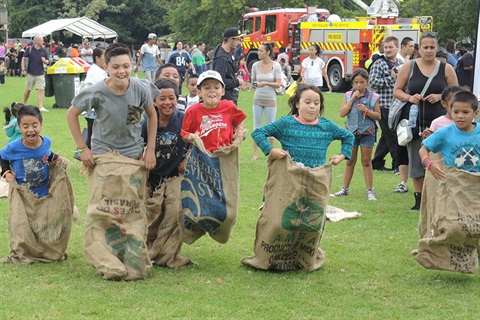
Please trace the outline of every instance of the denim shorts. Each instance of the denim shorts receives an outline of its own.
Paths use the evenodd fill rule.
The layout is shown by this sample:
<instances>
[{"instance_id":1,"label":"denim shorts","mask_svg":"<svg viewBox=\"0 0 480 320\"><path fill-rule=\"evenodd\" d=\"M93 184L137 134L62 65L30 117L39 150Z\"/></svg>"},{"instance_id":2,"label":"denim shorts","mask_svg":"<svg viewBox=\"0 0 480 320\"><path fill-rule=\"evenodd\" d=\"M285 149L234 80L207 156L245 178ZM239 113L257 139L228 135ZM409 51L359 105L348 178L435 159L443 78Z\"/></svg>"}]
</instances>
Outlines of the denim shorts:
<instances>
[{"instance_id":1,"label":"denim shorts","mask_svg":"<svg viewBox=\"0 0 480 320\"><path fill-rule=\"evenodd\" d=\"M374 135L355 135L354 146L358 146L362 147L373 148L375 141L376 140Z\"/></svg>"}]
</instances>

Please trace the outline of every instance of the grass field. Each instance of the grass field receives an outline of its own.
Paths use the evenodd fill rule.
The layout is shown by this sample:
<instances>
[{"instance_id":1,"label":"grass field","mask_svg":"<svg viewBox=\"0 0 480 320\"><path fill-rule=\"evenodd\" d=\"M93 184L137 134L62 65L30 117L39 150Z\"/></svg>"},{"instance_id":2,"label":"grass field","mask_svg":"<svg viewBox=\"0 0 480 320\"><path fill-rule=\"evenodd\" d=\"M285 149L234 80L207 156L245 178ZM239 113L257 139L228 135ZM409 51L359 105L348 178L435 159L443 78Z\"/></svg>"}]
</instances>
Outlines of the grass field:
<instances>
[{"instance_id":1,"label":"grass field","mask_svg":"<svg viewBox=\"0 0 480 320\"><path fill-rule=\"evenodd\" d=\"M68 158L73 164L68 170L81 216L73 225L66 261L51 264L17 265L0 265L0 319L290 319L480 319L480 279L478 275L466 275L424 269L411 258L410 251L416 247L418 239L417 232L418 212L408 211L413 204L413 193L397 194L392 192L398 182L398 177L389 172L374 172L374 185L378 201L366 201L362 169L357 165L349 196L331 200L330 204L348 211L358 211L363 214L359 219L327 224L321 245L326 254L326 262L320 270L313 272L294 272L280 273L256 271L239 264L243 257L252 255L256 221L260 213L257 209L262 199L262 187L266 174L266 158L262 155L258 161L252 161L252 140L248 136L240 150L240 173L241 177L240 208L233 235L227 244L221 245L206 236L192 245L183 245L183 255L192 258L197 264L177 270L156 267L151 269L146 280L133 282L111 282L102 280L86 262L83 249L83 230L89 190L87 177L79 174L79 162L73 159L74 144L65 119L66 109L51 109L55 99L47 97L45 105L51 111L44 114L43 133L53 140L52 150ZM0 107L9 106L12 101L22 101L25 79L7 78L7 84L0 87ZM9 253L8 218L8 199L2 198L0 202L0 258ZM338 116L342 93L327 94L325 116L343 126L344 121ZM254 92L241 92L239 106L249 115L244 124L250 133L252 128L251 106ZM344 163L334 168L334 192L341 186ZM279 97L278 116L287 113L286 96ZM329 148L329 156L338 153L340 146L336 142ZM5 145L7 138L3 133L0 137L0 146ZM36 105L36 94L32 94L30 103Z\"/></svg>"}]
</instances>

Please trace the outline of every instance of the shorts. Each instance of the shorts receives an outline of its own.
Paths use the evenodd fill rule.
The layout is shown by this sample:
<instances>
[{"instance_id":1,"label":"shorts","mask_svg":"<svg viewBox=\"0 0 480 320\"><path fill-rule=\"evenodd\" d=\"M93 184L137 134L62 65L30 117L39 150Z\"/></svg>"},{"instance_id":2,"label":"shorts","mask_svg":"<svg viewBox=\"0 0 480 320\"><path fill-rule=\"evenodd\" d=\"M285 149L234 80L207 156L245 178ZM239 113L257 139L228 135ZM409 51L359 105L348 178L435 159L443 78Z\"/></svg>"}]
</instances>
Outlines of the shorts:
<instances>
[{"instance_id":1,"label":"shorts","mask_svg":"<svg viewBox=\"0 0 480 320\"><path fill-rule=\"evenodd\" d=\"M373 148L373 147L375 143L375 136L371 135L355 135L354 146L355 147L359 146L362 147Z\"/></svg>"},{"instance_id":2,"label":"shorts","mask_svg":"<svg viewBox=\"0 0 480 320\"><path fill-rule=\"evenodd\" d=\"M27 91L31 91L34 87L34 85L36 89L42 89L42 91L45 87L45 76L43 75L36 76L29 74L27 74L26 77L26 89Z\"/></svg>"},{"instance_id":3,"label":"shorts","mask_svg":"<svg viewBox=\"0 0 480 320\"><path fill-rule=\"evenodd\" d=\"M421 164L421 159L419 153L419 151L421 147L422 141L421 139L416 139L418 140L413 140L408 143L407 146L409 161L409 177L412 178L421 178L425 176L425 170L422 163Z\"/></svg>"},{"instance_id":4,"label":"shorts","mask_svg":"<svg viewBox=\"0 0 480 320\"><path fill-rule=\"evenodd\" d=\"M397 144L396 155L396 159L397 163L396 166L404 165L408 165L409 163L408 151L406 146L401 146Z\"/></svg>"}]
</instances>

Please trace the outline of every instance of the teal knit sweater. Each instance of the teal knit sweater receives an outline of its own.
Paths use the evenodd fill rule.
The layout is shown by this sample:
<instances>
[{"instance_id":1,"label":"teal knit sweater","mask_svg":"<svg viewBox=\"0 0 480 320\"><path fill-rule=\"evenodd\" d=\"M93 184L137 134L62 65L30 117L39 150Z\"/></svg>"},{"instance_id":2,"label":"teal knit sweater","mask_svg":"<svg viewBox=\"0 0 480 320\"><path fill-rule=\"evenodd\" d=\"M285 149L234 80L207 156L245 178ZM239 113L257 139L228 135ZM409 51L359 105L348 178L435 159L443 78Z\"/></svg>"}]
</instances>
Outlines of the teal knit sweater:
<instances>
[{"instance_id":1,"label":"teal knit sweater","mask_svg":"<svg viewBox=\"0 0 480 320\"><path fill-rule=\"evenodd\" d=\"M267 137L273 137L280 141L283 150L288 151L293 161L302 163L307 166L313 168L325 164L327 151L328 147L333 140L341 140L342 144L340 154L344 154L347 159L350 159L354 141L353 134L329 120L321 117L316 125L303 124L296 120L293 116L284 116L274 122L254 130L251 135L256 143L266 156L273 147L269 143Z\"/></svg>"}]
</instances>

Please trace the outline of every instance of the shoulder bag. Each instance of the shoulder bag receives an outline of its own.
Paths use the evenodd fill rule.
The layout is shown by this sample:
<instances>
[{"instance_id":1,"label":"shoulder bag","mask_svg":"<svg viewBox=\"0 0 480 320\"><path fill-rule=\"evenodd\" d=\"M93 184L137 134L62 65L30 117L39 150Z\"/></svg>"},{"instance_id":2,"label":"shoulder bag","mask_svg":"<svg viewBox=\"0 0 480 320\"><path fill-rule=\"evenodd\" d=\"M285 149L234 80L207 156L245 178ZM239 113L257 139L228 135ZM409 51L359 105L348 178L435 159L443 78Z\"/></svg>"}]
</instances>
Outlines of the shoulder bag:
<instances>
[{"instance_id":1,"label":"shoulder bag","mask_svg":"<svg viewBox=\"0 0 480 320\"><path fill-rule=\"evenodd\" d=\"M388 117L388 126L391 131L396 130L397 127L400 121L402 109L408 103L410 102L406 101L402 101L396 98L392 98L390 105ZM408 94L408 87L410 79L413 73L413 68L415 64L415 60L411 60L409 74L407 83L405 87L405 90Z\"/></svg>"},{"instance_id":2,"label":"shoulder bag","mask_svg":"<svg viewBox=\"0 0 480 320\"><path fill-rule=\"evenodd\" d=\"M413 135L412 128L408 126L408 119L403 119L398 122L396 129L397 137L398 144L401 146L405 146L413 139ZM438 60L424 87L420 94L423 98L431 82L437 73L440 65ZM389 119L390 121L390 114Z\"/></svg>"}]
</instances>

